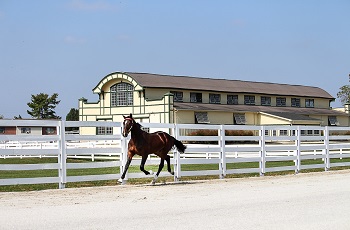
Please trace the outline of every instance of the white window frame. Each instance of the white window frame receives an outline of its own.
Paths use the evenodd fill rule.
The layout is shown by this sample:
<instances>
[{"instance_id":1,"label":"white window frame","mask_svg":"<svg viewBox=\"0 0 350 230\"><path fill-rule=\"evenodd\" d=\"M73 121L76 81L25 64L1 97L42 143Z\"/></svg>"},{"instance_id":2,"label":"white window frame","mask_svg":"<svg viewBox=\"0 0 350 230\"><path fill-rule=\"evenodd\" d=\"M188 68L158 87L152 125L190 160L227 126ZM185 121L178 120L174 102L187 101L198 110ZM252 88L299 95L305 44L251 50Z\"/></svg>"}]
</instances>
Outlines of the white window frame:
<instances>
[{"instance_id":1,"label":"white window frame","mask_svg":"<svg viewBox=\"0 0 350 230\"><path fill-rule=\"evenodd\" d=\"M239 105L238 104L238 95L227 95L227 104Z\"/></svg>"},{"instance_id":2,"label":"white window frame","mask_svg":"<svg viewBox=\"0 0 350 230\"><path fill-rule=\"evenodd\" d=\"M300 107L300 98L291 98L291 107Z\"/></svg>"},{"instance_id":3,"label":"white window frame","mask_svg":"<svg viewBox=\"0 0 350 230\"><path fill-rule=\"evenodd\" d=\"M233 116L234 120L234 124L237 125L244 125L246 124L246 120L245 115L244 113L235 113L233 114L234 118Z\"/></svg>"},{"instance_id":4,"label":"white window frame","mask_svg":"<svg viewBox=\"0 0 350 230\"><path fill-rule=\"evenodd\" d=\"M174 96L174 101L177 102L183 102L183 92L179 91L171 91L170 94L171 92Z\"/></svg>"},{"instance_id":5,"label":"white window frame","mask_svg":"<svg viewBox=\"0 0 350 230\"><path fill-rule=\"evenodd\" d=\"M251 95L244 95L244 104L247 105L255 105L255 96Z\"/></svg>"},{"instance_id":6,"label":"white window frame","mask_svg":"<svg viewBox=\"0 0 350 230\"><path fill-rule=\"evenodd\" d=\"M305 99L305 107L310 108L314 108L314 99Z\"/></svg>"},{"instance_id":7,"label":"white window frame","mask_svg":"<svg viewBox=\"0 0 350 230\"><path fill-rule=\"evenodd\" d=\"M261 105L267 106L271 106L271 97L263 96L261 96Z\"/></svg>"},{"instance_id":8,"label":"white window frame","mask_svg":"<svg viewBox=\"0 0 350 230\"><path fill-rule=\"evenodd\" d=\"M221 95L219 94L211 94L210 92L209 97L209 103L214 104L220 104L221 102Z\"/></svg>"},{"instance_id":9,"label":"white window frame","mask_svg":"<svg viewBox=\"0 0 350 230\"><path fill-rule=\"evenodd\" d=\"M209 124L210 122L208 118L208 113L206 112L195 112L195 123L198 124Z\"/></svg>"},{"instance_id":10,"label":"white window frame","mask_svg":"<svg viewBox=\"0 0 350 230\"><path fill-rule=\"evenodd\" d=\"M284 97L277 97L276 100L276 106L283 107L287 106L286 105L286 98Z\"/></svg>"},{"instance_id":11,"label":"white window frame","mask_svg":"<svg viewBox=\"0 0 350 230\"><path fill-rule=\"evenodd\" d=\"M111 107L122 106L128 106L133 105L133 98L134 88L132 84L124 82L119 82L121 83L114 84L110 89L110 99Z\"/></svg>"},{"instance_id":12,"label":"white window frame","mask_svg":"<svg viewBox=\"0 0 350 230\"><path fill-rule=\"evenodd\" d=\"M194 92L190 92L190 102L198 103L202 103L202 93Z\"/></svg>"}]
</instances>

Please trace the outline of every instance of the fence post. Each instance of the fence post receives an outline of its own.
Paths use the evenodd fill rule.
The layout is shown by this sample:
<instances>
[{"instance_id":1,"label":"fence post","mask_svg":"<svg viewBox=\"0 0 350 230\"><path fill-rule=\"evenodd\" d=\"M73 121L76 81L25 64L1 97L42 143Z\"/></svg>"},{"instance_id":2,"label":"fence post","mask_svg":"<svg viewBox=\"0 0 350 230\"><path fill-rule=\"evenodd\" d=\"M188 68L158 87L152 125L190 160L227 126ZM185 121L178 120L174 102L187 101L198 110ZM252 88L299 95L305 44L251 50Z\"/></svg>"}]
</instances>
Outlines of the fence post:
<instances>
[{"instance_id":1,"label":"fence post","mask_svg":"<svg viewBox=\"0 0 350 230\"><path fill-rule=\"evenodd\" d=\"M261 149L260 153L260 157L261 159L259 163L260 172L260 176L264 176L265 172L265 163L266 159L265 144L265 128L264 126L260 126L259 135L260 133L260 139L259 144Z\"/></svg>"},{"instance_id":2,"label":"fence post","mask_svg":"<svg viewBox=\"0 0 350 230\"><path fill-rule=\"evenodd\" d=\"M295 173L298 174L300 171L301 165L301 161L300 157L301 153L300 149L301 141L301 130L300 126L297 126L296 133L297 138L296 139L296 158L297 158L295 163L296 167Z\"/></svg>"},{"instance_id":3,"label":"fence post","mask_svg":"<svg viewBox=\"0 0 350 230\"><path fill-rule=\"evenodd\" d=\"M325 126L324 133L325 140L324 141L325 145L326 149L325 147L326 158L325 161L326 159L326 164L325 171L328 171L330 168L330 163L329 146L329 127L327 126Z\"/></svg>"},{"instance_id":4,"label":"fence post","mask_svg":"<svg viewBox=\"0 0 350 230\"><path fill-rule=\"evenodd\" d=\"M178 152L176 148L175 148L173 152L174 154L174 181L177 182L180 180L181 176L181 170L180 157L180 153ZM179 126L178 128L177 124L174 124L174 133L175 139L177 139L178 140L180 135L179 130Z\"/></svg>"},{"instance_id":5,"label":"fence post","mask_svg":"<svg viewBox=\"0 0 350 230\"><path fill-rule=\"evenodd\" d=\"M220 134L220 140L219 142L221 151L220 154L220 160L219 169L221 173L220 175L220 179L223 179L226 175L226 162L225 145L225 129L223 125L220 125L219 136Z\"/></svg>"},{"instance_id":6,"label":"fence post","mask_svg":"<svg viewBox=\"0 0 350 230\"><path fill-rule=\"evenodd\" d=\"M59 189L64 189L67 179L67 164L66 160L67 156L66 151L65 129L65 121L60 121L59 124L61 126L57 127L59 128L59 144L60 154L58 158L59 164L59 181L60 179L59 185Z\"/></svg>"},{"instance_id":7,"label":"fence post","mask_svg":"<svg viewBox=\"0 0 350 230\"><path fill-rule=\"evenodd\" d=\"M128 146L128 138L122 136L122 135L121 133L121 150L122 151L120 155L120 177L124 171L127 159ZM127 172L124 179L123 178L122 184L126 184L126 182L128 179L128 172ZM121 132L122 133L122 130L121 131ZM122 126L121 128L122 129Z\"/></svg>"}]
</instances>

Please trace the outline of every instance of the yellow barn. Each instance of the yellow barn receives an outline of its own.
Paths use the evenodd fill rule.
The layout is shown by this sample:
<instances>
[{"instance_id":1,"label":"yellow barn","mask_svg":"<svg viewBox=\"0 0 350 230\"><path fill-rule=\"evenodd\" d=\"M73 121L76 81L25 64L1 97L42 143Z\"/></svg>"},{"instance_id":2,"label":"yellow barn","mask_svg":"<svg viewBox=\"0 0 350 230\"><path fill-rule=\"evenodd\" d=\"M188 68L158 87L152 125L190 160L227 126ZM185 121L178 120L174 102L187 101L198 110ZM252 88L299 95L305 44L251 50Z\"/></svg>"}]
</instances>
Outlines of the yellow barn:
<instances>
[{"instance_id":1,"label":"yellow barn","mask_svg":"<svg viewBox=\"0 0 350 230\"><path fill-rule=\"evenodd\" d=\"M310 125L325 126L330 125L349 126L349 113L332 109L329 104L336 99L319 87L234 80L204 78L143 73L121 72L116 72L103 77L92 91L99 96L98 102L89 102L82 97L79 101L79 121L111 121L118 122L122 121L122 116L132 113L134 118L139 122L154 123L187 123L253 125ZM113 131L103 127L96 129L89 129L81 130L81 133L109 134Z\"/></svg>"}]
</instances>

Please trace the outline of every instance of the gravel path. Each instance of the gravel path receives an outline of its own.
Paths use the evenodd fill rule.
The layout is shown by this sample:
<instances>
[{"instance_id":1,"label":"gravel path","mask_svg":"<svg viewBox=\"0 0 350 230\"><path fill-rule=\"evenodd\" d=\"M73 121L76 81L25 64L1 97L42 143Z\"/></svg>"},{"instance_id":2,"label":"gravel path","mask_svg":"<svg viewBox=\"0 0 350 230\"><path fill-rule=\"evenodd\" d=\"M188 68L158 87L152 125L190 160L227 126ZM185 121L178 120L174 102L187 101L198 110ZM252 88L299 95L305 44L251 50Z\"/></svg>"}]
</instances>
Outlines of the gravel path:
<instances>
[{"instance_id":1,"label":"gravel path","mask_svg":"<svg viewBox=\"0 0 350 230\"><path fill-rule=\"evenodd\" d=\"M59 190L50 190L30 192L0 193L0 229L130 229L221 229L294 229L350 229L350 225L348 220L350 212L350 170L337 171L283 176L216 180L150 186L146 185L123 185L106 187L78 188Z\"/></svg>"}]
</instances>

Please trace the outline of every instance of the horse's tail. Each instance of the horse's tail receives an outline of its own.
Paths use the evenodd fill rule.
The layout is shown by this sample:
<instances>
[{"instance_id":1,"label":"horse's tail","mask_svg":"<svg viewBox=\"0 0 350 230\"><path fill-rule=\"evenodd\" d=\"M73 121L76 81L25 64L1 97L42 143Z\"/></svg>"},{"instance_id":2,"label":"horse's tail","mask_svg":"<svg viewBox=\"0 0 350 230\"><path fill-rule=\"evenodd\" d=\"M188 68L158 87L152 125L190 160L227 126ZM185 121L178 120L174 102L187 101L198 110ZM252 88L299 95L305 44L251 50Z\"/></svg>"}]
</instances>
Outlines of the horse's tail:
<instances>
[{"instance_id":1,"label":"horse's tail","mask_svg":"<svg viewBox=\"0 0 350 230\"><path fill-rule=\"evenodd\" d=\"M184 153L186 148L187 148L182 142L174 138L174 144L179 152Z\"/></svg>"}]
</instances>

